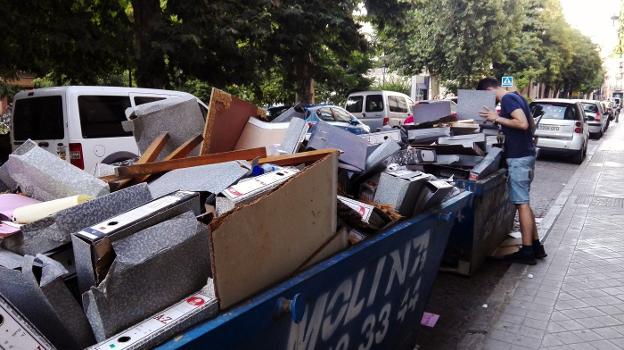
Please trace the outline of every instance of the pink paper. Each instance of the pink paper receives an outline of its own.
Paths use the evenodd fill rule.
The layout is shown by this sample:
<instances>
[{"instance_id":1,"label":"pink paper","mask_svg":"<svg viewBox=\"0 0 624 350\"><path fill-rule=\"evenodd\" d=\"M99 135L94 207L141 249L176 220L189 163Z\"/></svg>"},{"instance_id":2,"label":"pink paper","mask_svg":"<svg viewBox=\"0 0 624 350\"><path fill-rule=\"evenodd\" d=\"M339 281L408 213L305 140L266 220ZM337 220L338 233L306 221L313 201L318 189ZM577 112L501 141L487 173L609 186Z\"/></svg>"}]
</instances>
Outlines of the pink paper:
<instances>
[{"instance_id":1,"label":"pink paper","mask_svg":"<svg viewBox=\"0 0 624 350\"><path fill-rule=\"evenodd\" d=\"M440 316L440 315L435 314L427 312L424 312L424 313L421 320L421 325L424 326L432 328L435 327L436 324Z\"/></svg>"},{"instance_id":2,"label":"pink paper","mask_svg":"<svg viewBox=\"0 0 624 350\"><path fill-rule=\"evenodd\" d=\"M4 218L0 217L0 219L8 220L12 220L12 215L14 210L20 207L33 204L40 203L40 201L21 195L8 193L10 194L0 194L0 216L4 216Z\"/></svg>"},{"instance_id":3,"label":"pink paper","mask_svg":"<svg viewBox=\"0 0 624 350\"><path fill-rule=\"evenodd\" d=\"M20 225L10 222L0 221L0 238L5 238L14 234L20 231Z\"/></svg>"}]
</instances>

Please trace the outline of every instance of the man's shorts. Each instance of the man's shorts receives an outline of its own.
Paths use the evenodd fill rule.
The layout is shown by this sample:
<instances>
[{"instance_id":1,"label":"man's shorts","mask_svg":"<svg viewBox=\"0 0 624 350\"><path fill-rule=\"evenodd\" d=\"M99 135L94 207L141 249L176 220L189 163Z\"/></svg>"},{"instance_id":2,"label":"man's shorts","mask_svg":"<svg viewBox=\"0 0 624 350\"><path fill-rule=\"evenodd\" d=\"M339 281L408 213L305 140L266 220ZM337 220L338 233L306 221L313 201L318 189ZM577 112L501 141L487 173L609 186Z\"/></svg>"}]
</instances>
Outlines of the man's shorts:
<instances>
[{"instance_id":1,"label":"man's shorts","mask_svg":"<svg viewBox=\"0 0 624 350\"><path fill-rule=\"evenodd\" d=\"M508 158L507 160L509 177L508 175L508 183L509 197L511 202L516 205L523 204L528 204L530 201L530 186L533 180L536 157L534 156L527 156L529 157L515 158Z\"/></svg>"}]
</instances>

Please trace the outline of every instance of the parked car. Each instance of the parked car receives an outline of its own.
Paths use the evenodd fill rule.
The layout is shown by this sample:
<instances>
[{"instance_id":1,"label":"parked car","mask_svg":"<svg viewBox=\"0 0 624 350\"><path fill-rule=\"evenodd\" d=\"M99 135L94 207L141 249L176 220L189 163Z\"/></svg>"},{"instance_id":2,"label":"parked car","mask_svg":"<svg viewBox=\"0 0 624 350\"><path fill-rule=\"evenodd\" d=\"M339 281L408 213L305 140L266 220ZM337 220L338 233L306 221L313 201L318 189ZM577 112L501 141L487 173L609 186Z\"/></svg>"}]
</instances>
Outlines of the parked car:
<instances>
[{"instance_id":1,"label":"parked car","mask_svg":"<svg viewBox=\"0 0 624 350\"><path fill-rule=\"evenodd\" d=\"M277 106L272 106L267 108L267 118L270 122L284 112L292 107L291 105L279 105Z\"/></svg>"},{"instance_id":2,"label":"parked car","mask_svg":"<svg viewBox=\"0 0 624 350\"><path fill-rule=\"evenodd\" d=\"M138 147L132 133L124 131L121 124L126 118L125 110L130 107L174 97L194 98L194 96L184 92L164 90L118 87L82 86L65 86L21 91L14 96L13 117L11 121L11 144L13 150L30 138L41 147L55 154L90 173L95 173L97 163L109 164L137 157L139 153ZM206 115L207 107L198 99L202 115Z\"/></svg>"},{"instance_id":3,"label":"parked car","mask_svg":"<svg viewBox=\"0 0 624 350\"><path fill-rule=\"evenodd\" d=\"M305 120L311 125L318 123L321 120L327 122L332 125L339 127L357 135L362 134L370 133L370 127L362 122L357 118L342 107L331 105L318 105L306 107Z\"/></svg>"},{"instance_id":4,"label":"parked car","mask_svg":"<svg viewBox=\"0 0 624 350\"><path fill-rule=\"evenodd\" d=\"M404 94L396 92L383 90L385 91L364 91L351 93L347 98L346 109L364 123L370 126L372 130L376 130L385 125L396 126L402 125L407 117L411 114L411 107L416 103L410 97Z\"/></svg>"},{"instance_id":5,"label":"parked car","mask_svg":"<svg viewBox=\"0 0 624 350\"><path fill-rule=\"evenodd\" d=\"M609 116L603 105L600 101L592 100L578 100L581 104L583 108L585 115L587 121L589 126L589 132L592 137L600 138L607 131L609 124Z\"/></svg>"},{"instance_id":6,"label":"parked car","mask_svg":"<svg viewBox=\"0 0 624 350\"><path fill-rule=\"evenodd\" d=\"M587 151L589 136L589 127L585 119L585 115L583 107L581 103L577 101L565 99L544 99L534 101L530 105L534 117L540 118L539 122L535 135L537 138L537 145L541 153L553 153L572 156L575 163L580 164L585 158Z\"/></svg>"}]
</instances>

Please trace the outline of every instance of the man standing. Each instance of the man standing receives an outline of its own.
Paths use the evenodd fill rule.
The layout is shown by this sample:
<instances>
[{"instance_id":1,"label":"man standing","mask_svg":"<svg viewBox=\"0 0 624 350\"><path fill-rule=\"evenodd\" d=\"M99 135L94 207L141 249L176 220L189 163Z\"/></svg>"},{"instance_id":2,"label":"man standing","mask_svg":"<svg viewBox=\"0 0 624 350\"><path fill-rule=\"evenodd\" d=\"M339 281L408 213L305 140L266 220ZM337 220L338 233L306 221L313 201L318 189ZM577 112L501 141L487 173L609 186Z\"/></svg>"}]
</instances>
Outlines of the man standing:
<instances>
[{"instance_id":1,"label":"man standing","mask_svg":"<svg viewBox=\"0 0 624 350\"><path fill-rule=\"evenodd\" d=\"M500 117L497 112L486 107L480 113L481 117L500 125L505 136L505 150L508 167L508 190L510 199L517 209L519 214L520 228L522 235L522 248L517 252L506 256L507 259L517 262L532 265L536 265L536 258L543 258L547 256L544 247L540 242L533 212L530 206L530 186L533 179L536 156L535 146L533 141L534 123L527 101L519 94L508 92L500 86L498 80L491 78L484 78L479 83L477 89L495 92L497 101L501 104Z\"/></svg>"}]
</instances>

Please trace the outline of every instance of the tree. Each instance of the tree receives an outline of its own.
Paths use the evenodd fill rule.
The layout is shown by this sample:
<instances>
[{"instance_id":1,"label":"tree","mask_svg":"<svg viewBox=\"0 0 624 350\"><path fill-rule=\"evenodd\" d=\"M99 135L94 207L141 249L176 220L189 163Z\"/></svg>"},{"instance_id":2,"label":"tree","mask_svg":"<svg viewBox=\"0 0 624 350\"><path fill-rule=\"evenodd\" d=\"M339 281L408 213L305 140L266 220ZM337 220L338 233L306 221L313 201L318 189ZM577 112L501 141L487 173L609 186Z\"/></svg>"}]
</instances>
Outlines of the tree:
<instances>
[{"instance_id":1,"label":"tree","mask_svg":"<svg viewBox=\"0 0 624 350\"><path fill-rule=\"evenodd\" d=\"M575 43L570 63L562 69L562 75L561 84L564 96L569 97L575 92L588 93L601 87L604 76L604 72L598 46L590 41L589 39L576 30L571 31L571 41Z\"/></svg>"},{"instance_id":2,"label":"tree","mask_svg":"<svg viewBox=\"0 0 624 350\"><path fill-rule=\"evenodd\" d=\"M468 0L442 0L434 2L426 1L415 4L409 12L404 25L387 27L381 34L385 52L390 58L391 66L406 74L420 74L425 68L433 75L440 76L442 80L456 88L472 86L479 78L492 72L492 62L503 59L503 48L508 30L506 26L502 0L486 0L477 2Z\"/></svg>"},{"instance_id":3,"label":"tree","mask_svg":"<svg viewBox=\"0 0 624 350\"><path fill-rule=\"evenodd\" d=\"M296 91L299 100L308 103L314 102L314 81L329 86L359 85L364 82L360 79L370 66L369 58L366 54L369 48L364 36L359 32L360 26L355 20L353 14L357 7L359 1L343 0L286 0L273 2L270 10L273 29L268 46L269 51L274 53L271 62L284 77L284 88Z\"/></svg>"},{"instance_id":4,"label":"tree","mask_svg":"<svg viewBox=\"0 0 624 350\"><path fill-rule=\"evenodd\" d=\"M504 9L508 19L509 31L506 37L505 43L504 54L499 60L493 62L494 76L500 79L503 75L514 75L515 84L518 89L522 89L529 85L531 81L536 81L544 69L540 59L544 51L540 36L544 29L544 25L540 14L543 10L542 0L505 0Z\"/></svg>"},{"instance_id":5,"label":"tree","mask_svg":"<svg viewBox=\"0 0 624 350\"><path fill-rule=\"evenodd\" d=\"M18 1L0 0L0 30L2 34L0 44L0 77L13 77L20 71L29 71L43 76L52 71L54 80L59 83L77 83L94 84L101 78L129 67L132 42L130 31L130 25L123 6L116 0L81 1L65 0L36 1L30 0Z\"/></svg>"}]
</instances>

